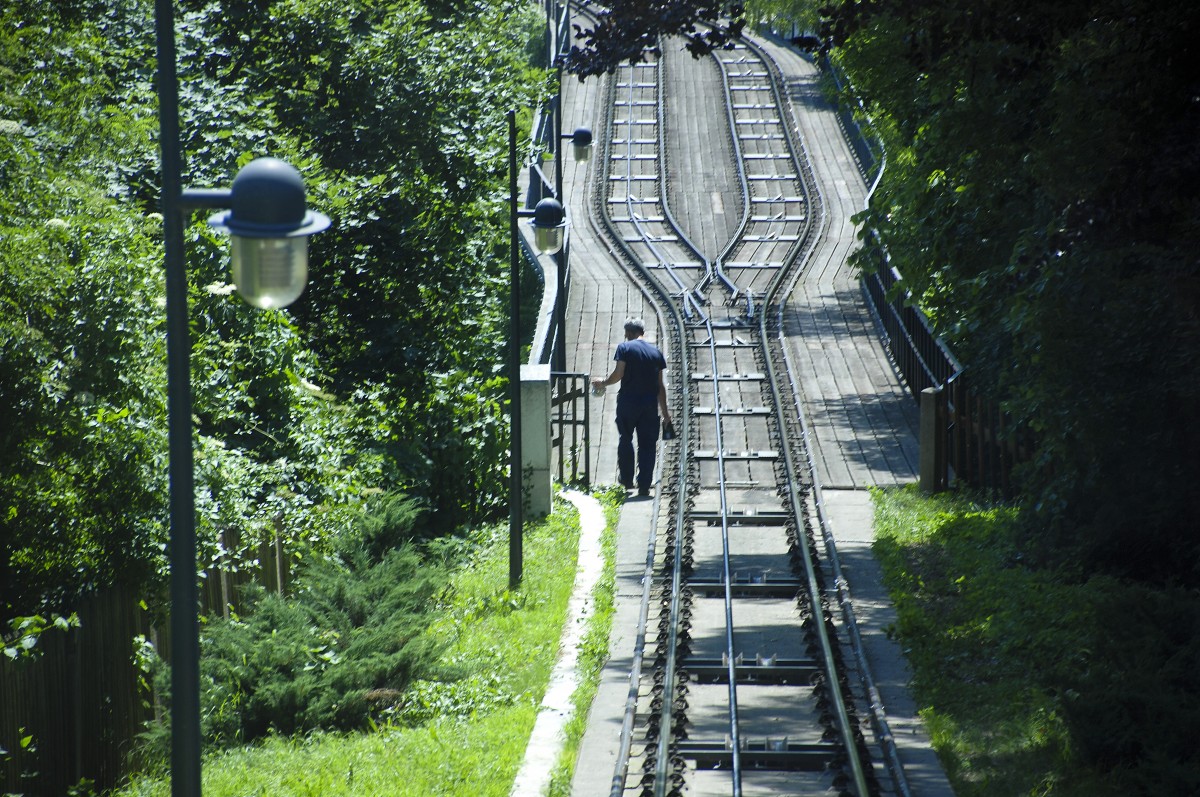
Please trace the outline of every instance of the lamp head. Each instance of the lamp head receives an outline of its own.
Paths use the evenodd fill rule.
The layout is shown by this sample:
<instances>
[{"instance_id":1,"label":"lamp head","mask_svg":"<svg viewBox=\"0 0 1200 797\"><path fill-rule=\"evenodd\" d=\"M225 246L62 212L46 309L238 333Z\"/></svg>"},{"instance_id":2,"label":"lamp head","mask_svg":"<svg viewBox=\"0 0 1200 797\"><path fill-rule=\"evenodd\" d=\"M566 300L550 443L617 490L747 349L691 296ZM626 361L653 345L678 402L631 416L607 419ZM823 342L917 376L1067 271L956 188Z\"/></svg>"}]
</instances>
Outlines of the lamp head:
<instances>
[{"instance_id":1,"label":"lamp head","mask_svg":"<svg viewBox=\"0 0 1200 797\"><path fill-rule=\"evenodd\" d=\"M306 209L304 184L297 170L282 160L267 157L257 159L246 165L235 178L231 190L231 209L213 215L209 220L210 226L228 231L232 237L232 276L240 294L251 305L262 308L279 308L287 306L301 295L307 282L307 237L328 227L330 222L326 215Z\"/></svg>"},{"instance_id":2,"label":"lamp head","mask_svg":"<svg viewBox=\"0 0 1200 797\"><path fill-rule=\"evenodd\" d=\"M535 207L532 222L535 233L535 245L540 253L552 255L562 250L564 238L565 223L565 212L561 203L553 198L547 197L540 200Z\"/></svg>"},{"instance_id":3,"label":"lamp head","mask_svg":"<svg viewBox=\"0 0 1200 797\"><path fill-rule=\"evenodd\" d=\"M592 132L587 128L580 127L575 130L572 136L573 155L577 162L587 162L590 156L593 137Z\"/></svg>"}]
</instances>

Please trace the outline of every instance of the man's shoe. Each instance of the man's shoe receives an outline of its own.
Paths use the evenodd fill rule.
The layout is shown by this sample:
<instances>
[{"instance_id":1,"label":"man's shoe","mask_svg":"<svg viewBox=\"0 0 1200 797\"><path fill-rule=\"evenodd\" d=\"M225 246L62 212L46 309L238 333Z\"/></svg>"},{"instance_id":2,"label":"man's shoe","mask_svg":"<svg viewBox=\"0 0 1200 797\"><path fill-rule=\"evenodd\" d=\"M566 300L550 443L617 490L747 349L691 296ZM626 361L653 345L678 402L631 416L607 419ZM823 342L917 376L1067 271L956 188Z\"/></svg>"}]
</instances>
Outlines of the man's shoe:
<instances>
[{"instance_id":1,"label":"man's shoe","mask_svg":"<svg viewBox=\"0 0 1200 797\"><path fill-rule=\"evenodd\" d=\"M620 485L623 488L628 491L633 489L634 485L630 482L621 482Z\"/></svg>"},{"instance_id":2,"label":"man's shoe","mask_svg":"<svg viewBox=\"0 0 1200 797\"><path fill-rule=\"evenodd\" d=\"M638 489L638 497L649 497L650 493L650 488L643 487Z\"/></svg>"}]
</instances>

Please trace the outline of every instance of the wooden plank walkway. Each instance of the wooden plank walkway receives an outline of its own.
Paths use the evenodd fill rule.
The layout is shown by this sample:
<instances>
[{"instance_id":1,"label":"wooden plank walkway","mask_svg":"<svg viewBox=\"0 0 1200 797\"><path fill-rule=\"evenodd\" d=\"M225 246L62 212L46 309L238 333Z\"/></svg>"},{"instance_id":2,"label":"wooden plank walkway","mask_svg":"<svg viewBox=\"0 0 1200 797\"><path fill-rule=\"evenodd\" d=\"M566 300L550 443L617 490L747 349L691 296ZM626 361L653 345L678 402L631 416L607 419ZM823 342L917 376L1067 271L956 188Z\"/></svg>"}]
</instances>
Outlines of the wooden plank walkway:
<instances>
[{"instance_id":1,"label":"wooden plank walkway","mask_svg":"<svg viewBox=\"0 0 1200 797\"><path fill-rule=\"evenodd\" d=\"M667 201L673 215L687 237L711 260L717 258L736 232L740 220L742 205L736 175L723 165L732 160L732 143L729 131L729 119L722 107L712 108L706 98L706 88L714 80L719 81L719 67L713 59L694 60L690 54L668 45L663 50L662 60L665 71L666 150L669 171L677 177L669 186Z\"/></svg>"},{"instance_id":2,"label":"wooden plank walkway","mask_svg":"<svg viewBox=\"0 0 1200 797\"><path fill-rule=\"evenodd\" d=\"M591 158L581 165L566 157L563 166L564 198L571 220L570 236L571 278L566 316L566 370L606 377L612 370L615 347L623 338L623 322L629 316L643 317L647 325L646 338L653 342L662 338L652 306L639 287L612 256L589 216L593 201L592 170L598 167L602 146L597 141ZM603 397L591 397L591 472L594 485L617 484L615 410L617 389L611 389ZM584 125L598 134L603 117L604 82L595 78L582 82L567 75L564 79L563 130L571 130Z\"/></svg>"},{"instance_id":3,"label":"wooden plank walkway","mask_svg":"<svg viewBox=\"0 0 1200 797\"><path fill-rule=\"evenodd\" d=\"M867 191L833 109L819 95L816 68L789 48L767 45L785 73L795 115L824 201L821 238L791 296L784 316L790 354L801 375L802 397L819 477L825 487L853 489L915 481L917 469L917 409L889 360L846 258L857 244L850 217L862 207ZM647 318L647 339L660 340L651 307L637 285L610 255L587 215L592 206L591 170L598 167L596 157L584 164L564 162L564 193L572 218L571 239L572 277L567 312L568 370L607 375L624 318L635 315ZM672 162L677 186L698 185L701 191L673 190L673 213L708 248L719 247L711 231L728 229L733 187L713 174L711 165L729 149L727 133L717 124L692 122L672 136ZM592 470L596 483L615 483L615 390L592 404ZM569 76L564 82L564 130L582 125L599 127L604 81L594 78L583 83ZM688 86L689 55L669 54L672 85ZM677 95L668 108L669 119L717 117L708 109L688 109ZM686 132L691 153L713 152L709 157L685 156L677 140ZM696 70L715 67L700 61ZM683 97L699 97L690 90Z\"/></svg>"},{"instance_id":4,"label":"wooden plank walkway","mask_svg":"<svg viewBox=\"0 0 1200 797\"><path fill-rule=\"evenodd\" d=\"M875 323L860 292L859 281L846 261L857 244L852 216L863 208L867 190L835 112L821 95L816 67L789 48L763 42L785 75L786 91L792 101L796 125L813 166L814 177L823 200L821 239L791 297L785 315L785 329L795 361L802 375L804 406L821 482L827 488L854 489L915 481L918 467L917 437L919 418L917 405L907 392L881 344Z\"/></svg>"},{"instance_id":5,"label":"wooden plank walkway","mask_svg":"<svg viewBox=\"0 0 1200 797\"><path fill-rule=\"evenodd\" d=\"M873 532L869 488L916 481L918 410L891 364L846 258L857 244L852 217L864 204L866 187L833 109L821 98L814 66L789 48L759 39L780 65L793 106L795 124L804 141L823 200L820 240L790 295L783 320L789 358L801 373L800 399L807 420L825 525L833 536L850 589L866 655L912 794L922 797L952 797L952 793L930 745L907 689L910 676L898 646L886 633L896 619L870 548ZM564 200L572 214L572 280L567 308L567 370L607 375L624 318L635 314L647 319L649 340L662 339L647 297L613 257L587 216L593 205L591 172L599 157L584 165L564 164ZM572 793L577 797L602 797L609 793L627 690L648 537L655 523L650 503L633 501L625 505L618 530L616 611L609 655L581 749ZM679 92L668 104L669 154L675 180L669 199L679 222L710 257L721 247L740 204L728 180L710 171L729 148L727 133L689 86L688 55L669 54L672 86ZM592 474L596 485L616 483L615 389L592 403ZM564 79L564 129L585 126L601 128L604 79L575 80Z\"/></svg>"}]
</instances>

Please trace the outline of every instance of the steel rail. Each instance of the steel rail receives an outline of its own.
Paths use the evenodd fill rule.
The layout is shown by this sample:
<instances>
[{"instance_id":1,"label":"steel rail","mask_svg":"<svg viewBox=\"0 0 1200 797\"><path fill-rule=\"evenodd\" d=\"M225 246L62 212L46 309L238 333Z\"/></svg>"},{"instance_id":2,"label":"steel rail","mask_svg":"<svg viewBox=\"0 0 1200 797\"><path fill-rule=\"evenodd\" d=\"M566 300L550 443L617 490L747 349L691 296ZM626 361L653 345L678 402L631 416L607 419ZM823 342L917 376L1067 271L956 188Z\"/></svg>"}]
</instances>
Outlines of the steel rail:
<instances>
[{"instance_id":1,"label":"steel rail","mask_svg":"<svg viewBox=\"0 0 1200 797\"><path fill-rule=\"evenodd\" d=\"M754 314L751 297L747 296L747 316L757 319L758 344L762 349L781 450L780 460L786 473L787 495L791 513L798 525L797 544L801 556L812 617L812 632L819 644L829 698L832 704L848 767L858 795L866 797L870 792L857 744L857 739L840 685L840 670L826 624L826 619L822 601L823 590L817 572L816 557L803 533L804 505L797 477L791 443L788 435L780 380L768 344L767 313ZM725 593L730 694L731 725L736 729L735 653L733 649L728 539L728 509L725 490L723 447L720 419L720 384L715 349L712 354L714 369L714 411L717 427L716 433L726 588ZM741 145L737 132L737 120L726 64L718 58L731 129L738 174L743 190L743 219L735 236L717 260L717 273L724 276L723 261L741 242L751 217L748 183ZM763 52L746 41L746 46L768 73L766 84L772 92L781 123L785 106L769 61ZM732 732L733 788L735 797L741 794L739 751L740 739ZM785 264L772 279L764 298L767 303L775 302L789 271ZM784 137L794 164L800 165L789 134ZM737 288L732 279L726 276L723 280L736 296ZM797 252L784 262L795 262ZM814 243L811 235L804 237Z\"/></svg>"},{"instance_id":2,"label":"steel rail","mask_svg":"<svg viewBox=\"0 0 1200 797\"><path fill-rule=\"evenodd\" d=\"M657 737L654 744L654 770L653 797L666 797L675 761L673 748L674 736L673 730L680 654L679 644L685 630L683 604L684 560L686 529L686 502L681 496L686 484L686 456L679 456L679 498L676 505L670 574L666 637L667 645L659 696L660 703L657 718ZM656 138L660 161L658 198L665 211L665 171L663 162L662 63L656 60L655 79L657 133ZM668 261L660 256L659 263L681 289L682 314L688 322L693 319L688 307L693 305L706 324L710 322ZM674 303L668 303L676 320L675 330L678 337L680 356L686 360L689 349L687 342L684 319L679 318L680 311ZM690 391L684 395L684 408L681 414L683 441L690 441ZM657 249L648 239L640 224L635 224L648 248L657 253ZM635 264L646 280L657 282L646 270L643 262ZM629 85L631 99L634 91L633 71L631 67Z\"/></svg>"},{"instance_id":3,"label":"steel rail","mask_svg":"<svg viewBox=\"0 0 1200 797\"><path fill-rule=\"evenodd\" d=\"M748 39L743 39L742 44L765 68L767 75L763 85L770 91L790 162L798 167L798 174L803 171L803 166L808 163L807 154L798 150L793 131L786 121L785 109L790 107L779 89L780 79L777 68L768 56ZM740 245L747 225L743 225L738 234L722 252L718 258L718 267L722 272L730 254ZM725 81L732 126L736 117L732 95L733 88L729 84L729 75L726 61L718 57L722 75ZM752 204L744 161L739 164L739 175L743 182L747 205ZM748 316L754 318L753 295L748 292L747 297ZM734 145L740 153L742 143L734 125L732 131ZM812 186L810 180L805 185L805 192L808 199L805 204L811 207ZM747 224L752 217L752 211L747 208L746 215ZM803 241L806 236L801 234L798 240ZM806 230L811 230L811 225L805 224Z\"/></svg>"},{"instance_id":4,"label":"steel rail","mask_svg":"<svg viewBox=\"0 0 1200 797\"><path fill-rule=\"evenodd\" d=\"M685 615L685 544L689 527L687 487L689 459L686 448L692 445L692 390L688 362L692 354L687 332L693 308L703 316L701 328L691 324L691 329L707 328L709 356L713 364L713 387L721 532L726 653L725 676L729 685L730 748L734 795L741 795L741 742L737 704L737 657L733 645L733 576L730 558L730 513L727 491L727 481L717 348L711 319L703 312L697 289L687 287L634 211L632 191L626 191L625 202L629 222L657 261L681 291L678 305L641 258L637 258L616 232L616 226L608 211L611 204L606 172L596 178L606 186L601 207L607 228L640 277L664 300L656 312L665 307L671 316L670 330L664 323L664 332L677 342L678 356L684 378L680 380L680 400L684 407L677 417L682 448L675 462L678 482L670 539L670 572L659 583L668 592L664 617L660 622L663 651L662 674L656 718L657 736L648 752L647 773L653 768L653 795L667 797L679 765L679 746L673 735L677 714L677 692L682 688L680 639L688 622ZM756 321L757 345L767 369L788 488L785 492L798 528L796 547L800 549L813 617L813 634L821 645L823 670L849 769L859 797L870 794L853 727L841 688L834 646L829 638L815 556L804 533L805 505L788 436L780 376L769 345L767 313L755 314L752 296L747 292L747 315ZM633 674L623 727L621 750L612 784L612 797L625 793L637 704L638 676ZM659 108L658 131L660 198L664 217L679 232L667 202L662 89L662 62L655 68ZM782 307L779 294L797 260L798 242L772 279L763 299ZM731 253L744 233L752 213L744 159L739 157L736 164L743 186L743 217L737 238L724 250ZM639 624L639 647L634 672L640 675L648 620L648 602L653 592L649 577L643 587L643 614ZM612 167L613 117L617 88L614 81L610 86L610 102L607 117L609 132L604 171ZM741 153L726 71L721 68L736 152ZM633 124L625 141L627 188L633 184ZM784 137L795 164L803 173L803 165L797 158L789 125L782 125L790 134ZM769 81L782 120L784 107L775 77ZM812 244L812 213L806 213L805 234L799 238ZM635 89L634 69L630 69L628 106L632 114ZM647 576L652 572L655 545L652 534L648 547ZM712 263L705 261L704 285L712 281ZM738 290L732 279L721 283L734 294ZM755 52L771 72L772 65L757 48ZM811 191L811 180L801 180L805 192Z\"/></svg>"},{"instance_id":5,"label":"steel rail","mask_svg":"<svg viewBox=\"0 0 1200 797\"><path fill-rule=\"evenodd\" d=\"M803 532L804 507L790 439L788 435L780 378L768 344L767 313L757 314L758 344L762 349L775 415L791 513L798 525L797 544L801 557L813 620L811 629L819 644L829 699L832 704L849 771L857 793L863 797L871 792L858 748L857 737L841 688L840 669L826 624L826 616L822 602L823 590L817 572L816 556ZM717 361L710 324L709 340L714 372L713 382L717 448L725 589L727 663L729 668L731 737L734 795L740 795L740 741L737 732L735 653L733 648L728 536L728 510L720 413L720 381L717 375ZM722 261L742 240L751 215L745 165L738 136L728 73L723 61L719 63L725 92L739 179L743 187L743 219L736 235L717 260L717 274L723 274ZM779 90L773 64L761 50L746 41L746 47L769 73L767 84L774 97L782 128L790 131L789 127L782 124L785 105ZM768 304L776 302L790 270L787 266L797 259L798 251L791 254L772 279L763 299ZM793 164L800 165L790 132L784 138ZM724 284L735 293L737 289L732 279L723 279ZM748 296L748 317L755 318L751 301ZM812 235L800 236L808 240L810 248L816 244ZM811 181L804 181L805 193L811 192ZM811 213L806 228L811 232Z\"/></svg>"},{"instance_id":6,"label":"steel rail","mask_svg":"<svg viewBox=\"0 0 1200 797\"><path fill-rule=\"evenodd\" d=\"M847 757L847 763L858 796L865 797L870 794L865 767L858 749L856 730L851 720L840 685L840 671L825 622L825 611L821 601L822 591L816 570L815 553L808 544L802 527L798 527L797 534L814 619L812 625L820 644L827 685ZM764 348L764 364L768 373L779 432L779 437L788 488L787 495L797 522L804 517L802 496L795 486L801 483L797 477L795 459L787 432L787 420L784 414L784 402L780 393L781 384L768 345L767 312L758 317L759 334ZM783 267L772 279L765 298L768 303L775 304L781 315L784 302L780 295L792 272ZM786 106L778 92L773 62L748 40L745 44L757 52L765 65L772 69L772 81L781 115ZM815 248L816 236L809 236L809 250ZM805 187L811 196L813 181L805 180ZM797 166L810 161L797 159L793 148L793 158ZM793 263L800 253L796 251L791 258ZM786 140L792 149L791 133ZM811 229L811 212L808 224Z\"/></svg>"},{"instance_id":7,"label":"steel rail","mask_svg":"<svg viewBox=\"0 0 1200 797\"><path fill-rule=\"evenodd\" d=\"M750 222L752 213L751 192L746 173L746 166L740 139L737 130L737 115L734 108L733 95L726 63L719 57L715 57L721 78L726 101L726 110L730 128L734 160L741 189L742 203L742 218L737 230L721 253L716 257L715 273L731 293L731 301L735 301L740 289L726 272L723 266L724 260L740 243Z\"/></svg>"},{"instance_id":8,"label":"steel rail","mask_svg":"<svg viewBox=\"0 0 1200 797\"><path fill-rule=\"evenodd\" d=\"M680 239L693 254L699 262L703 263L705 276L691 288L693 295L699 296L698 291L703 288L712 277L714 267L711 259L700 251L700 249L683 230L671 210L669 199L670 169L668 158L669 149L666 145L667 117L665 107L665 93L663 89L664 77L668 68L666 59L660 59L657 72L658 86L657 109L659 121L658 130L658 148L663 165L662 191L659 198L666 221L673 228ZM702 298L699 303L703 304Z\"/></svg>"},{"instance_id":9,"label":"steel rail","mask_svg":"<svg viewBox=\"0 0 1200 797\"><path fill-rule=\"evenodd\" d=\"M913 792L905 774L894 736L888 723L881 695L871 675L846 579L841 569L835 541L830 530L823 498L823 488L811 447L805 446L806 466L812 481L815 508L822 531L838 598L862 685L867 694L875 737L881 748L894 791L901 797L912 797ZM778 341L790 382L796 383L795 367L784 342L784 330L783 313L785 305L781 302L777 306ZM802 439L810 439L809 426L802 402L802 391L795 389L792 404L801 428ZM886 163L886 152L882 152L879 168L868 190L868 201L880 182ZM817 213L823 215L825 202L819 183L814 180L810 191L819 199L814 205ZM800 268L794 269L787 285L783 290L785 295L791 294L803 271L803 263ZM809 160L803 140L793 145L789 135L789 145L800 148L804 163ZM813 249L804 254L805 261L812 256Z\"/></svg>"},{"instance_id":10,"label":"steel rail","mask_svg":"<svg viewBox=\"0 0 1200 797\"><path fill-rule=\"evenodd\" d=\"M604 167L597 170L595 181L602 190L595 191L593 225L596 217L602 220L607 236L597 227L600 240L608 239L610 251L628 269L646 285L642 289L648 296L655 291L661 301L654 303L660 318L663 306L669 309L671 324L663 324L664 335L674 335L677 367L672 370L683 377L689 372L691 353L687 344L685 316L690 320L692 307L707 319L697 301L684 289L680 308L616 231L616 225L609 211L609 174L614 125L612 113L616 103L616 79L608 75L608 103L604 121L605 135ZM630 761L640 680L644 661L649 606L654 580L656 542L652 531L648 543L646 570L643 583L643 599L618 756L611 784L611 797L624 795ZM667 588L671 597L668 618L671 640L677 640L683 624L681 593L682 558L686 533L686 502L682 496L687 480L688 459L684 451L675 457L677 491L672 534L676 564L671 568L674 575ZM674 711L678 650L677 646L668 652L669 666L665 668L669 675L659 689L664 710L660 715L659 738L663 743L655 755L656 767L660 762L664 770L672 765L671 732ZM679 395L683 410L677 415L680 446L686 446L691 437L691 388L687 378L679 378ZM664 774L656 779L662 786L658 797L665 797L669 775ZM635 223L635 227L645 236L644 229Z\"/></svg>"},{"instance_id":11,"label":"steel rail","mask_svg":"<svg viewBox=\"0 0 1200 797\"><path fill-rule=\"evenodd\" d=\"M634 154L633 120L632 116L635 106L635 67L624 65L619 69L629 71L628 99L624 104L629 110L625 140L626 195L625 204L628 220L641 239L640 243L648 249L658 264L670 277L680 294L685 318L691 321L694 311L703 317L706 316L698 301L692 296L690 287L677 273L672 261L653 240L653 236L647 231L635 207L635 202L632 194ZM662 126L661 99L656 100L656 138L658 142L656 160L659 165L659 177L661 183L663 170L662 147ZM697 259L707 263L694 246L676 227L676 233ZM661 64L655 60L656 83L655 96L661 97ZM658 204L664 208L664 218L667 218L663 194L660 190ZM614 98L614 106L622 103ZM619 156L610 156L610 162Z\"/></svg>"},{"instance_id":12,"label":"steel rail","mask_svg":"<svg viewBox=\"0 0 1200 797\"><path fill-rule=\"evenodd\" d=\"M658 110L660 122L658 130L658 147L663 159L665 177L660 199L664 212L664 216L680 237L704 265L704 276L692 288L693 293L704 289L712 279L715 272L712 260L701 251L682 230L682 226L678 223L670 208L668 187L670 178L670 173L667 155L669 151L665 141L666 129L665 92L662 88L664 75L668 68L666 58L660 61L658 80Z\"/></svg>"}]
</instances>

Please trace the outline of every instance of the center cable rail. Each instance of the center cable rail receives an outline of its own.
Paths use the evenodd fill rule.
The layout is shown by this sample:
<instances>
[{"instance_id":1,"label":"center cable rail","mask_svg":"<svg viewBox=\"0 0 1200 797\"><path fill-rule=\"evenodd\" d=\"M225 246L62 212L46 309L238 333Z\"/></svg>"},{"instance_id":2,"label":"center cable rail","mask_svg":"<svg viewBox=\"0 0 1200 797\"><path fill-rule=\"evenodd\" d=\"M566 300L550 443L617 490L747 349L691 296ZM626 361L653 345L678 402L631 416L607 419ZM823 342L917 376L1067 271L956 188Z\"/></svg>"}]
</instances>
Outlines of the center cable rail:
<instances>
[{"instance_id":1,"label":"center cable rail","mask_svg":"<svg viewBox=\"0 0 1200 797\"><path fill-rule=\"evenodd\" d=\"M659 312L665 309L671 318L664 328L673 337L678 367L671 370L679 376L684 412L679 414L679 435L683 441L691 436L690 400L686 377L690 355L683 332L687 323L707 319L707 313L680 270L698 271L702 281L713 271L711 265L683 235L665 207L665 181L661 172L663 140L663 109L661 99L661 72L657 58L649 54L646 62L620 65L609 81L609 105L605 153L606 172L596 177L605 182L605 201L600 207L603 225L637 277L649 284L661 298ZM665 585L666 608L657 634L670 642L658 655L662 679L654 688L657 711L647 719L646 742L657 745L657 752L648 756L655 766L653 794L666 795L674 763L670 746L679 690L675 682L678 671L679 639L686 633L683 602L684 545L686 516L682 493L677 490L673 526L668 532L669 583ZM655 582L650 564L657 559L653 538L647 554L647 569L629 701L624 721L618 763L611 790L614 797L625 792L634 735L638 683L641 679L649 608ZM687 457L677 456L672 461L678 471L674 477L681 490L687 479ZM653 270L664 274L674 289L675 302L660 280L650 275ZM611 208L623 206L625 217L612 216ZM653 136L644 134L651 127Z\"/></svg>"},{"instance_id":2,"label":"center cable rail","mask_svg":"<svg viewBox=\"0 0 1200 797\"><path fill-rule=\"evenodd\" d=\"M673 495L662 533L648 541L646 579L618 763L612 779L612 797L636 788L643 795L742 794L744 777L755 778L755 793L763 793L764 773L782 777L779 793L827 793L831 787L861 797L876 793L878 787L850 706L833 621L823 606L830 596L821 583L821 565L811 537L812 486L798 465L806 459L798 408L782 391L796 389L782 345L771 342L768 327L797 273L801 252L813 246L812 184L801 148L786 122L773 63L755 47L743 46L713 54L720 65L720 83L743 203L737 231L713 263L681 231L668 203L666 73L671 55L620 67L609 77L603 160L594 206L612 249L657 303L679 386L678 443L665 445L661 497ZM794 648L804 638L815 655L791 658L761 651L747 664L737 640L763 635L736 624L761 610L763 600L799 608L802 621L780 622L778 630ZM787 532L775 571L798 572L801 578L770 576L771 567L744 578L737 563L767 559L740 549L748 535ZM690 737L713 726L711 683L723 685L724 739ZM798 741L770 733L773 727L794 728L805 713L813 724ZM712 408L701 407L694 383L710 379ZM720 599L719 620L699 619L712 595ZM719 566L696 558L703 547L719 546ZM778 449L737 450L737 443L775 442ZM768 406L739 406L729 398L757 397ZM751 716L739 706L739 688L751 696ZM813 771L800 792L793 776L803 770ZM718 530L717 542L697 532L698 525ZM806 680L820 694L815 699L801 697ZM738 370L749 356L764 372ZM650 618L655 595L660 608L656 626ZM701 647L720 651L720 658L698 655ZM709 369L708 375L694 372L693 357ZM713 317L720 306L729 308L727 318ZM770 717L763 704L781 703ZM650 652L654 671L645 671Z\"/></svg>"}]
</instances>

